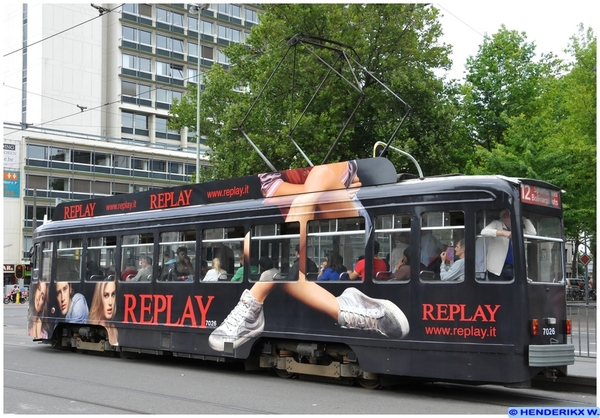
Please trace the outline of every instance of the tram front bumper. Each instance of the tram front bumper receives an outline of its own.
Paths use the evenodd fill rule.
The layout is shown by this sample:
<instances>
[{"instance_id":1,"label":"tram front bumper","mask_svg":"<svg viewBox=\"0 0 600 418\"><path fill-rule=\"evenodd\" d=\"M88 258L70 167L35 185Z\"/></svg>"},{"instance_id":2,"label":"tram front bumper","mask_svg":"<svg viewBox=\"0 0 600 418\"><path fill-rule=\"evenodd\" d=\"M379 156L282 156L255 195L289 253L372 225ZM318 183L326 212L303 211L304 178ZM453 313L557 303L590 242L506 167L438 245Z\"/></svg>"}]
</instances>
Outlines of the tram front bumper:
<instances>
[{"instance_id":1,"label":"tram front bumper","mask_svg":"<svg viewBox=\"0 0 600 418\"><path fill-rule=\"evenodd\" d=\"M551 344L549 345L529 345L528 363L530 367L546 367L572 365L574 364L575 357L573 344Z\"/></svg>"}]
</instances>

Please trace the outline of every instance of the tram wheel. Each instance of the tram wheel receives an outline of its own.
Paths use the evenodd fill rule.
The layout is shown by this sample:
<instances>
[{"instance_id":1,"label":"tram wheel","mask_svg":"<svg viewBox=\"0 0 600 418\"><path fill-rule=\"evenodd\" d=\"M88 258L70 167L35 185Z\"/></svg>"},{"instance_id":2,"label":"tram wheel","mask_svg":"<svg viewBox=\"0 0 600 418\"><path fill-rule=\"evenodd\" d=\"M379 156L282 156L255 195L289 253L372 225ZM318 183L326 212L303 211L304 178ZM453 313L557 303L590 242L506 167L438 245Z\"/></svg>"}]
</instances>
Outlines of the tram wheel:
<instances>
[{"instance_id":1,"label":"tram wheel","mask_svg":"<svg viewBox=\"0 0 600 418\"><path fill-rule=\"evenodd\" d=\"M291 373L286 370L280 369L274 369L276 375L282 378L287 379L294 377L296 375L293 373Z\"/></svg>"},{"instance_id":2,"label":"tram wheel","mask_svg":"<svg viewBox=\"0 0 600 418\"><path fill-rule=\"evenodd\" d=\"M369 389L376 389L380 387L381 385L381 381L379 377L375 379L371 379L357 378L356 379L360 385L364 388Z\"/></svg>"}]
</instances>

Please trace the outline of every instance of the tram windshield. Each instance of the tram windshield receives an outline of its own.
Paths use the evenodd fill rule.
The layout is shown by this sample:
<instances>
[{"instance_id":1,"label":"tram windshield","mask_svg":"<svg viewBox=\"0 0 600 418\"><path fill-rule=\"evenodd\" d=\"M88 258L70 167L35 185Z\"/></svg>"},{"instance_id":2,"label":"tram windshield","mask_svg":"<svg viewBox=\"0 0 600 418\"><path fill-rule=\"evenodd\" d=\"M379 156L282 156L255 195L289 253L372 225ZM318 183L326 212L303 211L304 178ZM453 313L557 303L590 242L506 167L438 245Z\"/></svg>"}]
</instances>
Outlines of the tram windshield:
<instances>
[{"instance_id":1,"label":"tram windshield","mask_svg":"<svg viewBox=\"0 0 600 418\"><path fill-rule=\"evenodd\" d=\"M480 232L477 236L475 253L476 269L476 278L480 281L511 281L524 273L528 283L564 283L563 253L564 243L561 232L561 223L558 217L543 214L529 211L524 211L519 223L522 228L523 245L516 245L513 225L516 221L507 209L494 211L479 211L477 217L477 225ZM525 255L525 269L520 268L519 263L522 259L519 254L514 251L515 248L523 248Z\"/></svg>"}]
</instances>

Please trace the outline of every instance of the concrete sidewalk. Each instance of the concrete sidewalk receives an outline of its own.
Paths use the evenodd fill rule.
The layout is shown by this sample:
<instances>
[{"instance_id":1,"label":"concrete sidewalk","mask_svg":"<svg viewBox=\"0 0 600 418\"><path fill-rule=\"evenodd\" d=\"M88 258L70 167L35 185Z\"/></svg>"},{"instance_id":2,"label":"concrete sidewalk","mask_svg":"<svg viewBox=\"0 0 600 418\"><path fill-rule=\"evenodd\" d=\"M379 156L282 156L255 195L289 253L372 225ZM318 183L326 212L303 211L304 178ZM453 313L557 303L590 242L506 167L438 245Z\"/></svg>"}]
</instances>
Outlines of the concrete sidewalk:
<instances>
[{"instance_id":1,"label":"concrete sidewalk","mask_svg":"<svg viewBox=\"0 0 600 418\"><path fill-rule=\"evenodd\" d=\"M577 377L590 377L597 378L597 365L596 358L592 357L585 357L575 356L575 365L569 365L567 371L568 376Z\"/></svg>"}]
</instances>

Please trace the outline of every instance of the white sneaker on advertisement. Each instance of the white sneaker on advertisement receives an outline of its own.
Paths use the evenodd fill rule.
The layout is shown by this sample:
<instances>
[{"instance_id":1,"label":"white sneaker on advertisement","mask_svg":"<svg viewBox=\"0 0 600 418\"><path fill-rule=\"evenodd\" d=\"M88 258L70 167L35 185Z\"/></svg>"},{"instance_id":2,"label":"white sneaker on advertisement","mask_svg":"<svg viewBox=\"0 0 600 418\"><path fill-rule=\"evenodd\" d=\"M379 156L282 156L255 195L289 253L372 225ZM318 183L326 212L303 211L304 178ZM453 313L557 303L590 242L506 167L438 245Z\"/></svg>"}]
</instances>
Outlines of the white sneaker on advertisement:
<instances>
[{"instance_id":1,"label":"white sneaker on advertisement","mask_svg":"<svg viewBox=\"0 0 600 418\"><path fill-rule=\"evenodd\" d=\"M235 349L249 340L261 334L264 329L264 325L263 304L258 302L246 288L241 296L240 300L236 306L227 317L220 326L215 329L209 337L209 346L214 350L223 352L226 341L233 343L233 349Z\"/></svg>"},{"instance_id":2,"label":"white sneaker on advertisement","mask_svg":"<svg viewBox=\"0 0 600 418\"><path fill-rule=\"evenodd\" d=\"M375 299L367 296L355 288L348 288L337 298L340 307L340 311L338 315L338 323L342 328L375 331L389 338L400 339L405 337L409 331L409 324L408 320L400 308L390 301L382 299Z\"/></svg>"}]
</instances>

